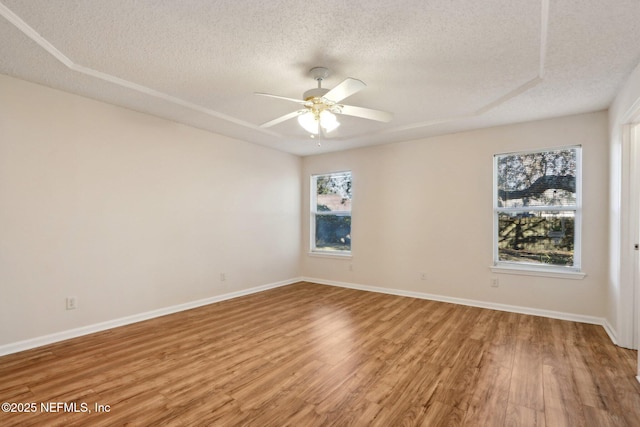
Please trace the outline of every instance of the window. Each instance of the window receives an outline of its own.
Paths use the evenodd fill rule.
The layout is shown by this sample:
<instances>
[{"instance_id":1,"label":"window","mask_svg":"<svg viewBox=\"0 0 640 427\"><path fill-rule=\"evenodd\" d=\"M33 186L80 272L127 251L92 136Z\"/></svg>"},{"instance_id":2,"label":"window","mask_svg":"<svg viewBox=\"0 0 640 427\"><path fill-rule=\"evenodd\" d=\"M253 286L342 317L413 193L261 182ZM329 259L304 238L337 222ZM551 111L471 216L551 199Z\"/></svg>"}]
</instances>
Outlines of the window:
<instances>
[{"instance_id":1,"label":"window","mask_svg":"<svg viewBox=\"0 0 640 427\"><path fill-rule=\"evenodd\" d=\"M351 171L311 176L311 251L327 253L338 255L349 255L351 251L351 224L352 182Z\"/></svg>"},{"instance_id":2,"label":"window","mask_svg":"<svg viewBox=\"0 0 640 427\"><path fill-rule=\"evenodd\" d=\"M494 265L499 267L535 269L562 271L580 271L581 175L581 147L570 147L540 151L503 154L494 156Z\"/></svg>"}]
</instances>

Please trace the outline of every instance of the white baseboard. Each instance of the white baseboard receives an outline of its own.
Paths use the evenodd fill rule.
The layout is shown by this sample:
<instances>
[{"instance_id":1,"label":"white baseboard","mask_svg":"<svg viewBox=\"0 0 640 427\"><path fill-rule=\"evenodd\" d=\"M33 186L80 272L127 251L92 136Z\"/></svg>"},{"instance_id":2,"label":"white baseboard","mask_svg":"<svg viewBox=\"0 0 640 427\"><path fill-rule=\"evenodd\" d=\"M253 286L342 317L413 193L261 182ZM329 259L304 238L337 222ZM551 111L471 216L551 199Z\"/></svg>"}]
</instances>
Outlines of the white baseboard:
<instances>
[{"instance_id":1,"label":"white baseboard","mask_svg":"<svg viewBox=\"0 0 640 427\"><path fill-rule=\"evenodd\" d=\"M619 346L617 336L615 330L608 321L607 319L604 319L603 327L613 343Z\"/></svg>"},{"instance_id":2,"label":"white baseboard","mask_svg":"<svg viewBox=\"0 0 640 427\"><path fill-rule=\"evenodd\" d=\"M417 292L395 289L376 287L343 282L332 281L314 278L305 277L301 279L308 282L320 284L366 291L437 301L469 306L509 312L532 315L556 319L565 320L583 323L600 325L604 327L606 332L615 343L613 331L604 324L608 324L604 318L540 309L496 303L467 299Z\"/></svg>"},{"instance_id":3,"label":"white baseboard","mask_svg":"<svg viewBox=\"0 0 640 427\"><path fill-rule=\"evenodd\" d=\"M150 311L77 328L0 346L0 356L14 353L81 336L162 316L199 307L292 284L301 281L379 293L423 299L496 310L531 315L598 325L603 326L613 343L617 345L615 331L606 319L597 317L510 305L467 299L395 289L378 287L306 277L300 277L278 282L272 283L243 290Z\"/></svg>"},{"instance_id":4,"label":"white baseboard","mask_svg":"<svg viewBox=\"0 0 640 427\"><path fill-rule=\"evenodd\" d=\"M256 293L271 289L288 285L301 281L303 279L297 278L287 280L259 286L239 291L172 306L137 314L94 324L55 333L0 346L0 356L19 352L77 337L114 328L170 314L187 310L222 301Z\"/></svg>"}]
</instances>

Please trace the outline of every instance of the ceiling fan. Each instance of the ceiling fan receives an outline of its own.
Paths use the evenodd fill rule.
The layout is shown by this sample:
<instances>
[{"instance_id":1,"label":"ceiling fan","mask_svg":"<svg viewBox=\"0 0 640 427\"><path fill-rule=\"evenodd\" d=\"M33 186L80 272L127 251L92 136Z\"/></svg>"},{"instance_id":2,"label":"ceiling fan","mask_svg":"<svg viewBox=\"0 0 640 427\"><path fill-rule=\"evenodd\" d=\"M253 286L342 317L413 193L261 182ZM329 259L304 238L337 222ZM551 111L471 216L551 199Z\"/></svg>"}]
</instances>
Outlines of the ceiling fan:
<instances>
[{"instance_id":1,"label":"ceiling fan","mask_svg":"<svg viewBox=\"0 0 640 427\"><path fill-rule=\"evenodd\" d=\"M322 82L329 74L329 70L324 67L315 67L310 70L310 75L317 81L318 87L304 92L302 100L264 93L254 93L257 95L271 97L297 103L305 107L264 123L259 126L265 128L276 125L292 118L297 117L300 125L314 136L320 132L324 134L332 131L340 125L335 114L353 116L383 122L388 122L393 118L393 114L387 112L354 106L341 104L339 102L367 87L365 83L357 79L347 78L331 90L321 87Z\"/></svg>"}]
</instances>

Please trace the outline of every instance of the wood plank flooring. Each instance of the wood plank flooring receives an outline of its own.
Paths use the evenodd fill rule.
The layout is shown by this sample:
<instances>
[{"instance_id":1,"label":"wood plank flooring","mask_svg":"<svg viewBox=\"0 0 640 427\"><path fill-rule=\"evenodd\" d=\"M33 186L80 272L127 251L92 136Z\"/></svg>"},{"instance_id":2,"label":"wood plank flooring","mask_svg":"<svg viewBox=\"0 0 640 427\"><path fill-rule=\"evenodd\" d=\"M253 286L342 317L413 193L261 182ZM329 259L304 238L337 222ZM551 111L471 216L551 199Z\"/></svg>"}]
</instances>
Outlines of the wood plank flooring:
<instances>
[{"instance_id":1,"label":"wood plank flooring","mask_svg":"<svg viewBox=\"0 0 640 427\"><path fill-rule=\"evenodd\" d=\"M640 426L640 384L635 380L636 352L614 347L602 327L598 326L306 283L300 283L83 337L0 358L0 402L37 403L35 413L0 413L0 426L80 425L103 426L127 425L306 426ZM44 412L40 404L67 403L55 412ZM94 404L108 406L110 412L97 412ZM70 412L74 403L78 412Z\"/></svg>"}]
</instances>

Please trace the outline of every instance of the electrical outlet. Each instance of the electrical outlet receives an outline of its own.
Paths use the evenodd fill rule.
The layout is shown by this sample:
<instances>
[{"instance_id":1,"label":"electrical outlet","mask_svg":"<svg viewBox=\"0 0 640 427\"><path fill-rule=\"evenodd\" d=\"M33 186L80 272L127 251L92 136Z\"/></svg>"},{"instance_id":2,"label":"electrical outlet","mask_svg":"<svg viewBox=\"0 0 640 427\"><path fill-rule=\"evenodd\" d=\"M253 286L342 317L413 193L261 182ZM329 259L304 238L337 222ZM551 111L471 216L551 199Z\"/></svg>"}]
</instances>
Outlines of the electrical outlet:
<instances>
[{"instance_id":1,"label":"electrical outlet","mask_svg":"<svg viewBox=\"0 0 640 427\"><path fill-rule=\"evenodd\" d=\"M78 297L72 296L66 298L66 310L73 310L77 308L77 298Z\"/></svg>"},{"instance_id":2,"label":"electrical outlet","mask_svg":"<svg viewBox=\"0 0 640 427\"><path fill-rule=\"evenodd\" d=\"M226 273L221 273L220 276L220 281L226 281Z\"/></svg>"},{"instance_id":3,"label":"electrical outlet","mask_svg":"<svg viewBox=\"0 0 640 427\"><path fill-rule=\"evenodd\" d=\"M422 280L426 280L426 273L420 273L420 279Z\"/></svg>"},{"instance_id":4,"label":"electrical outlet","mask_svg":"<svg viewBox=\"0 0 640 427\"><path fill-rule=\"evenodd\" d=\"M353 271L353 265L351 264L350 263L348 267L349 271Z\"/></svg>"},{"instance_id":5,"label":"electrical outlet","mask_svg":"<svg viewBox=\"0 0 640 427\"><path fill-rule=\"evenodd\" d=\"M495 287L495 288L499 287L499 279L497 278L492 278L491 281L491 287Z\"/></svg>"}]
</instances>

